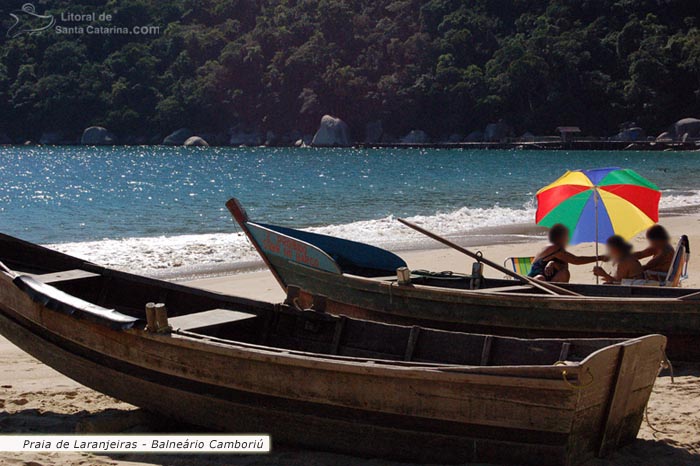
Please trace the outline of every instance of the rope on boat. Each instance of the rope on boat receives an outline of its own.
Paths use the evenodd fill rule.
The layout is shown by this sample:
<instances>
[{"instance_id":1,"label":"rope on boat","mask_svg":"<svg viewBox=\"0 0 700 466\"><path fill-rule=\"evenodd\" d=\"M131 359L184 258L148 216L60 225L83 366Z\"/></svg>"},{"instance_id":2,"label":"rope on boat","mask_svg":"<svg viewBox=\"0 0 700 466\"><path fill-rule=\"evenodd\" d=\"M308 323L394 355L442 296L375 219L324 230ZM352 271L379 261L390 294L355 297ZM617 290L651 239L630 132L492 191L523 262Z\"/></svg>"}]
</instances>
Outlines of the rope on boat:
<instances>
[{"instance_id":1,"label":"rope on boat","mask_svg":"<svg viewBox=\"0 0 700 466\"><path fill-rule=\"evenodd\" d=\"M661 365L659 372L659 373L664 369L669 369L670 376L671 380L671 383L674 384L675 383L674 376L674 371L673 366L668 357L665 350L662 348L663 359Z\"/></svg>"},{"instance_id":2,"label":"rope on boat","mask_svg":"<svg viewBox=\"0 0 700 466\"><path fill-rule=\"evenodd\" d=\"M579 384L577 385L570 382L567 377L568 373L565 369L562 372L562 378L567 385L574 389L580 390L588 387L594 383L595 379L592 372L591 372L590 368L586 368L586 372L589 376L591 380L584 384ZM557 363L564 363L559 361L554 365L562 365Z\"/></svg>"},{"instance_id":3,"label":"rope on boat","mask_svg":"<svg viewBox=\"0 0 700 466\"><path fill-rule=\"evenodd\" d=\"M299 297L294 297L296 298L293 298L292 302L296 310L300 311L304 311L303 307L299 304Z\"/></svg>"}]
</instances>

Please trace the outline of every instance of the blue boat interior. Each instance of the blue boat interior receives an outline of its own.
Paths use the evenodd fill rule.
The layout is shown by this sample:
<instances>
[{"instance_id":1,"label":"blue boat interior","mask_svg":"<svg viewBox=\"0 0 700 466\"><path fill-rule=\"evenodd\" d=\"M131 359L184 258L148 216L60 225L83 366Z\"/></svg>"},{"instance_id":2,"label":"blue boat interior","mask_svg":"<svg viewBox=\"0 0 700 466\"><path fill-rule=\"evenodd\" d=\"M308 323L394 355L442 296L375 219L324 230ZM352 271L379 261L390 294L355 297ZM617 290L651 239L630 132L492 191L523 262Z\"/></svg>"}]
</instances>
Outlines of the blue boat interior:
<instances>
[{"instance_id":1,"label":"blue boat interior","mask_svg":"<svg viewBox=\"0 0 700 466\"><path fill-rule=\"evenodd\" d=\"M337 263L343 273L367 277L378 277L395 275L397 268L407 266L406 262L398 256L390 252L380 248L349 240L337 238L325 235L255 222L260 226L310 244L323 251Z\"/></svg>"}]
</instances>

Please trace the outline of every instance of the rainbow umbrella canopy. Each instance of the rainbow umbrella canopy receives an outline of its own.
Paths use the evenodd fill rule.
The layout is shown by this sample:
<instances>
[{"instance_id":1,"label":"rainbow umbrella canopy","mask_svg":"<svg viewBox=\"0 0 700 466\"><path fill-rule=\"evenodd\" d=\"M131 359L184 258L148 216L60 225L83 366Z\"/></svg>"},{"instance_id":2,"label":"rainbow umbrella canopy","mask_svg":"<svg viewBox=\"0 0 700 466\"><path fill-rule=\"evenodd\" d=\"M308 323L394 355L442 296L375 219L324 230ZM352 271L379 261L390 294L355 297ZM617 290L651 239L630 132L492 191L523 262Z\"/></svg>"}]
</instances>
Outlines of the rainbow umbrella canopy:
<instances>
[{"instance_id":1,"label":"rainbow umbrella canopy","mask_svg":"<svg viewBox=\"0 0 700 466\"><path fill-rule=\"evenodd\" d=\"M571 244L587 242L604 243L609 237L616 234L630 239L640 232L658 222L658 206L661 194L658 187L632 170L616 168L569 171L553 183L541 189L537 194L537 204L536 223L541 226L550 227L558 223L566 225L571 233Z\"/></svg>"}]
</instances>

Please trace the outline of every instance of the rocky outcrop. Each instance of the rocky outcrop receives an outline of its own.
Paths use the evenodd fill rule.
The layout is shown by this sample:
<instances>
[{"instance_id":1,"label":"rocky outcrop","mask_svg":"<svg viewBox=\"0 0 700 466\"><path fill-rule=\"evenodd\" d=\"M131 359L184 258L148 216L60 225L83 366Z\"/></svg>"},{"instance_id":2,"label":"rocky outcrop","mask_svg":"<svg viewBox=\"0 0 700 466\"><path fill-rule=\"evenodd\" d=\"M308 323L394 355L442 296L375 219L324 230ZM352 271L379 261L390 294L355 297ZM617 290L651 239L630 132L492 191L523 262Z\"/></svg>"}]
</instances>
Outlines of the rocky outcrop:
<instances>
[{"instance_id":1,"label":"rocky outcrop","mask_svg":"<svg viewBox=\"0 0 700 466\"><path fill-rule=\"evenodd\" d=\"M497 123L494 123L487 125L484 131L484 141L489 142L506 142L507 139L513 136L513 130L511 126L507 123L502 120Z\"/></svg>"},{"instance_id":2,"label":"rocky outcrop","mask_svg":"<svg viewBox=\"0 0 700 466\"><path fill-rule=\"evenodd\" d=\"M188 128L181 128L166 136L163 140L162 145L183 145L188 138L194 136L193 131Z\"/></svg>"},{"instance_id":3,"label":"rocky outcrop","mask_svg":"<svg viewBox=\"0 0 700 466\"><path fill-rule=\"evenodd\" d=\"M207 147L209 146L208 142L201 137L197 136L192 136L185 140L184 145L184 146L191 147Z\"/></svg>"},{"instance_id":4,"label":"rocky outcrop","mask_svg":"<svg viewBox=\"0 0 700 466\"><path fill-rule=\"evenodd\" d=\"M401 142L405 144L424 144L430 142L430 138L424 131L420 130L411 130L408 134L401 138Z\"/></svg>"},{"instance_id":5,"label":"rocky outcrop","mask_svg":"<svg viewBox=\"0 0 700 466\"><path fill-rule=\"evenodd\" d=\"M383 125L382 120L376 120L370 122L366 124L365 131L365 143L371 143L369 144L378 143L381 141L384 134Z\"/></svg>"},{"instance_id":6,"label":"rocky outcrop","mask_svg":"<svg viewBox=\"0 0 700 466\"><path fill-rule=\"evenodd\" d=\"M676 122L672 127L669 132L675 135L675 139L685 141L689 139L693 139L700 138L700 119L692 118L685 118Z\"/></svg>"},{"instance_id":7,"label":"rocky outcrop","mask_svg":"<svg viewBox=\"0 0 700 466\"><path fill-rule=\"evenodd\" d=\"M0 133L0 145L5 145L12 144L12 140L4 133Z\"/></svg>"},{"instance_id":8,"label":"rocky outcrop","mask_svg":"<svg viewBox=\"0 0 700 466\"><path fill-rule=\"evenodd\" d=\"M351 146L350 131L348 125L339 118L334 117L330 115L324 115L321 120L319 128L314 136L311 144L314 146L330 147L337 146Z\"/></svg>"},{"instance_id":9,"label":"rocky outcrop","mask_svg":"<svg viewBox=\"0 0 700 466\"><path fill-rule=\"evenodd\" d=\"M232 128L229 133L230 135L229 144L233 146L260 146L264 142L262 133L258 130L245 127L246 126L239 125Z\"/></svg>"},{"instance_id":10,"label":"rocky outcrop","mask_svg":"<svg viewBox=\"0 0 700 466\"><path fill-rule=\"evenodd\" d=\"M116 138L110 131L103 127L99 126L92 126L84 129L80 142L83 145L112 145L116 143Z\"/></svg>"}]
</instances>

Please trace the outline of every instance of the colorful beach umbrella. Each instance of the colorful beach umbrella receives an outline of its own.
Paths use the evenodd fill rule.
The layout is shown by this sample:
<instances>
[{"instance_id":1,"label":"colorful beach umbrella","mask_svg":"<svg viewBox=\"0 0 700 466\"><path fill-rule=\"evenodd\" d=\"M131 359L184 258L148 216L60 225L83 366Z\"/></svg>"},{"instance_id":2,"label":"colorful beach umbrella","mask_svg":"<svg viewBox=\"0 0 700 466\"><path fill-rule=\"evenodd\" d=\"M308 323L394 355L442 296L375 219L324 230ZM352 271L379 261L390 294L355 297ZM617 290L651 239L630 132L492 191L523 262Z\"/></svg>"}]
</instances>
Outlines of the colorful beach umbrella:
<instances>
[{"instance_id":1,"label":"colorful beach umbrella","mask_svg":"<svg viewBox=\"0 0 700 466\"><path fill-rule=\"evenodd\" d=\"M553 183L541 189L537 194L537 203L536 224L547 227L560 223L566 225L571 233L571 244L587 242L603 243L611 236L617 234L629 239L658 222L658 206L661 194L658 187L632 170L616 168L604 168L600 169L569 171Z\"/></svg>"}]
</instances>

